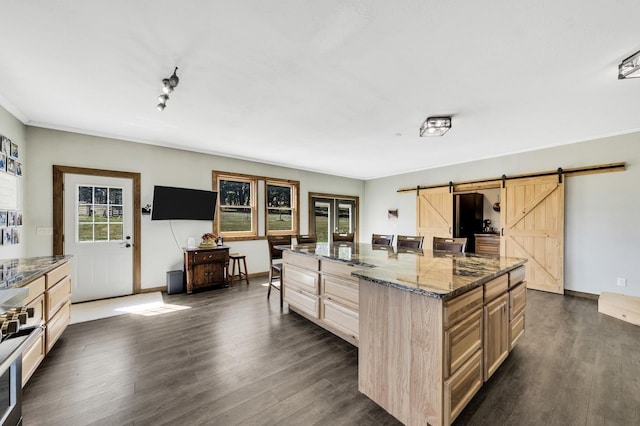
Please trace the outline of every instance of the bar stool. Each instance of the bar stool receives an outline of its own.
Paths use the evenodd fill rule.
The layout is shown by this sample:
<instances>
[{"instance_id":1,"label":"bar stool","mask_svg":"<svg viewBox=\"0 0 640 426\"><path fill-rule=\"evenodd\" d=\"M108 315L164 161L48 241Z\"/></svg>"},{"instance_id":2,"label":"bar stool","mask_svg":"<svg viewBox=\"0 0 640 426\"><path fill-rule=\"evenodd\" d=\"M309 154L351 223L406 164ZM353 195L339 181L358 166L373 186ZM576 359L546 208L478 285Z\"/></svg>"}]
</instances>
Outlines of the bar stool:
<instances>
[{"instance_id":1,"label":"bar stool","mask_svg":"<svg viewBox=\"0 0 640 426\"><path fill-rule=\"evenodd\" d=\"M245 280L248 286L249 285L249 281L247 272L246 257L244 254L238 253L233 253L228 256L232 262L231 268L230 285L232 287L234 279L236 276L238 280ZM236 265L237 267L237 275L236 272Z\"/></svg>"}]
</instances>

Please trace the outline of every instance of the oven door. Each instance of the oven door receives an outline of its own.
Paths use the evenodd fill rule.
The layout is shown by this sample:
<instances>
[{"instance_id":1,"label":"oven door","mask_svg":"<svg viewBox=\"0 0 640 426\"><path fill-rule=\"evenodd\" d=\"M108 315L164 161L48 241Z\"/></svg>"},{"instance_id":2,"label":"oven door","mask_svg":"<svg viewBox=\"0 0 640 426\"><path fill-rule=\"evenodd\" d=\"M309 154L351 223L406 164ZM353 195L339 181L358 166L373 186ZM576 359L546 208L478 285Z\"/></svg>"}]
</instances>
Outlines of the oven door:
<instances>
[{"instance_id":1,"label":"oven door","mask_svg":"<svg viewBox=\"0 0 640 426\"><path fill-rule=\"evenodd\" d=\"M0 425L5 426L14 426L22 424L22 351L34 341L40 337L43 332L43 326L36 326L23 329L0 343Z\"/></svg>"}]
</instances>

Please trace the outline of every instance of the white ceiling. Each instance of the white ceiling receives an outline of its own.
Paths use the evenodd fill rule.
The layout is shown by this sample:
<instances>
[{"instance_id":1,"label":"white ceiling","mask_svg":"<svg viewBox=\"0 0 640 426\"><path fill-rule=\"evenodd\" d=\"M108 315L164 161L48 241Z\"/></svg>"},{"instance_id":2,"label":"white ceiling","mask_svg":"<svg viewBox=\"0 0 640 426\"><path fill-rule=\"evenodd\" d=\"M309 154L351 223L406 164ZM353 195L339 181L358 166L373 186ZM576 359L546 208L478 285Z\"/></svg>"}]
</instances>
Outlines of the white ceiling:
<instances>
[{"instance_id":1,"label":"white ceiling","mask_svg":"<svg viewBox=\"0 0 640 426\"><path fill-rule=\"evenodd\" d=\"M617 64L640 48L640 0L486 1L440 0L230 0L226 1L108 0L0 0L0 104L27 124L253 160L343 176L368 179L570 143L640 130L640 79L617 81ZM453 127L444 137L420 138L417 132L424 118L434 115L453 115ZM169 77L177 65L180 82L162 113L155 109L163 78Z\"/></svg>"}]
</instances>

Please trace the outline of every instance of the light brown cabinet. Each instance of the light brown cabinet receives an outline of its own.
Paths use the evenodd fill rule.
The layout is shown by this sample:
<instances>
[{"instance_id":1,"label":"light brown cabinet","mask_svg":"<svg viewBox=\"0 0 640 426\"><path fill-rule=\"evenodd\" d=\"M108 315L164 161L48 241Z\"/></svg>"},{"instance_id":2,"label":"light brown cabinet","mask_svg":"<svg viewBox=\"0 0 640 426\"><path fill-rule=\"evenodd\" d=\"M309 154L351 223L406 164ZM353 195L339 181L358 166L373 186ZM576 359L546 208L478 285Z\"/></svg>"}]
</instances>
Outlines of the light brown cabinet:
<instances>
[{"instance_id":1,"label":"light brown cabinet","mask_svg":"<svg viewBox=\"0 0 640 426\"><path fill-rule=\"evenodd\" d=\"M45 332L29 346L22 351L22 385L25 385L47 354L53 347L68 325L70 320L71 290L71 262L66 262L49 272L35 279L25 286L28 290L28 295L25 301L25 306L34 309L34 316L27 320L26 326L45 325Z\"/></svg>"},{"instance_id":2,"label":"light brown cabinet","mask_svg":"<svg viewBox=\"0 0 640 426\"><path fill-rule=\"evenodd\" d=\"M486 382L506 358L509 352L509 330L508 307L508 296L506 293L484 306L484 323L485 327L484 336L484 379Z\"/></svg>"},{"instance_id":3,"label":"light brown cabinet","mask_svg":"<svg viewBox=\"0 0 640 426\"><path fill-rule=\"evenodd\" d=\"M518 339L524 334L525 325L526 292L527 286L524 280L525 276L525 267L520 267L509 273L509 335L510 349L513 349Z\"/></svg>"},{"instance_id":4,"label":"light brown cabinet","mask_svg":"<svg viewBox=\"0 0 640 426\"><path fill-rule=\"evenodd\" d=\"M321 259L321 292L322 306L321 319L325 327L337 335L357 346L359 337L359 283L357 278L351 276L354 266L348 263Z\"/></svg>"},{"instance_id":5,"label":"light brown cabinet","mask_svg":"<svg viewBox=\"0 0 640 426\"><path fill-rule=\"evenodd\" d=\"M186 279L186 293L190 295L193 291L213 286L222 285L227 285L229 258L229 248L225 246L216 246L218 247L207 248L189 249L184 251L184 264Z\"/></svg>"},{"instance_id":6,"label":"light brown cabinet","mask_svg":"<svg viewBox=\"0 0 640 426\"><path fill-rule=\"evenodd\" d=\"M283 254L283 281L284 301L288 303L290 308L305 316L310 319L316 320L320 318L319 275L319 260L313 257L296 254L286 251Z\"/></svg>"}]
</instances>

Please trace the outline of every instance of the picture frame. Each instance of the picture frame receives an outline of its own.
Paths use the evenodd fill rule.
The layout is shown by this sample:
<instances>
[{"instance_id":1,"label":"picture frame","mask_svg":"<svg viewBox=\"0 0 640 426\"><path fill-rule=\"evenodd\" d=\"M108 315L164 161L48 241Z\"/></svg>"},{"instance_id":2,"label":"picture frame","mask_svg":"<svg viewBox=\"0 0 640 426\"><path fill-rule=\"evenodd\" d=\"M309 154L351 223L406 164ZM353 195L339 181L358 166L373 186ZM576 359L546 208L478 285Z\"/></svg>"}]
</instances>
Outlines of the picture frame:
<instances>
[{"instance_id":1,"label":"picture frame","mask_svg":"<svg viewBox=\"0 0 640 426\"><path fill-rule=\"evenodd\" d=\"M0 227L3 227L7 226L8 214L8 212L6 211L0 211Z\"/></svg>"},{"instance_id":2,"label":"picture frame","mask_svg":"<svg viewBox=\"0 0 640 426\"><path fill-rule=\"evenodd\" d=\"M0 153L0 171L6 171L6 154L2 153Z\"/></svg>"},{"instance_id":3,"label":"picture frame","mask_svg":"<svg viewBox=\"0 0 640 426\"><path fill-rule=\"evenodd\" d=\"M20 233L18 228L11 228L12 240L12 244L19 244L20 242Z\"/></svg>"},{"instance_id":4,"label":"picture frame","mask_svg":"<svg viewBox=\"0 0 640 426\"><path fill-rule=\"evenodd\" d=\"M16 214L16 226L22 226L23 224L23 215L21 211L18 211Z\"/></svg>"},{"instance_id":5,"label":"picture frame","mask_svg":"<svg viewBox=\"0 0 640 426\"><path fill-rule=\"evenodd\" d=\"M16 168L16 161L12 158L7 158L6 163L6 172L10 174L14 174L15 176Z\"/></svg>"},{"instance_id":6,"label":"picture frame","mask_svg":"<svg viewBox=\"0 0 640 426\"><path fill-rule=\"evenodd\" d=\"M10 151L10 147L11 141L7 138L3 136L1 137L0 146L0 150L3 154L8 155L9 155Z\"/></svg>"},{"instance_id":7,"label":"picture frame","mask_svg":"<svg viewBox=\"0 0 640 426\"><path fill-rule=\"evenodd\" d=\"M15 163L16 165L15 172L16 176L17 176L21 177L23 173L22 167L23 169L22 163L16 161Z\"/></svg>"},{"instance_id":8,"label":"picture frame","mask_svg":"<svg viewBox=\"0 0 640 426\"><path fill-rule=\"evenodd\" d=\"M10 156L16 159L20 158L19 157L19 149L17 144L12 142L10 142Z\"/></svg>"},{"instance_id":9,"label":"picture frame","mask_svg":"<svg viewBox=\"0 0 640 426\"><path fill-rule=\"evenodd\" d=\"M16 212L14 211L8 211L7 214L7 226L12 227L10 226L15 226L17 218L16 217Z\"/></svg>"},{"instance_id":10,"label":"picture frame","mask_svg":"<svg viewBox=\"0 0 640 426\"><path fill-rule=\"evenodd\" d=\"M11 245L13 244L12 239L12 235L11 228L4 228L3 231L3 237L4 245Z\"/></svg>"}]
</instances>

